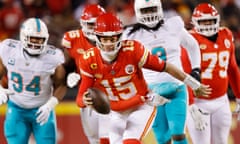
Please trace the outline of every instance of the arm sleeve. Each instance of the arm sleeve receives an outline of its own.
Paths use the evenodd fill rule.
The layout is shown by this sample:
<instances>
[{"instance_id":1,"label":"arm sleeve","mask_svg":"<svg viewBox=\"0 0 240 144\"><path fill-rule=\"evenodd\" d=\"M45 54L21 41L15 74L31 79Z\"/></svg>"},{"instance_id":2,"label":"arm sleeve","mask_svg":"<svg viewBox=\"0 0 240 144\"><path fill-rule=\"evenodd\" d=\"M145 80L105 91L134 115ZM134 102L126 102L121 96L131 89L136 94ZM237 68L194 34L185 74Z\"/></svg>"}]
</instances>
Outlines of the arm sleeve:
<instances>
[{"instance_id":1,"label":"arm sleeve","mask_svg":"<svg viewBox=\"0 0 240 144\"><path fill-rule=\"evenodd\" d=\"M201 56L199 47L198 43L194 37L185 29L182 29L182 32L180 33L181 45L182 47L186 49L188 54L189 58L192 68L192 69L195 68L200 68Z\"/></svg>"},{"instance_id":2,"label":"arm sleeve","mask_svg":"<svg viewBox=\"0 0 240 144\"><path fill-rule=\"evenodd\" d=\"M166 65L165 61L164 61L160 59L159 58L158 56L154 55L153 55L149 53L145 64L142 66L145 68L160 72L164 71L166 66Z\"/></svg>"},{"instance_id":3,"label":"arm sleeve","mask_svg":"<svg viewBox=\"0 0 240 144\"><path fill-rule=\"evenodd\" d=\"M228 70L229 82L235 96L235 97L240 98L240 71L236 62L235 52L235 48L233 46L233 50L230 57L229 65Z\"/></svg>"}]
</instances>

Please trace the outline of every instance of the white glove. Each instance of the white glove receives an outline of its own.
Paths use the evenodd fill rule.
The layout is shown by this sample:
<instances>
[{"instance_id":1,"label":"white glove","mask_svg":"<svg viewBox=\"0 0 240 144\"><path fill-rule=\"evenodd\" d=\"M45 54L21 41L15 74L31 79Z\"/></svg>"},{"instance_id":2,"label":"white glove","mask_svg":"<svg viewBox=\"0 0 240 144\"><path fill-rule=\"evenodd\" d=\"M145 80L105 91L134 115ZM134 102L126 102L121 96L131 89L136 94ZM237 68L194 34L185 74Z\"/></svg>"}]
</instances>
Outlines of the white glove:
<instances>
[{"instance_id":1,"label":"white glove","mask_svg":"<svg viewBox=\"0 0 240 144\"><path fill-rule=\"evenodd\" d=\"M159 95L159 94L152 92L150 92L146 95L145 100L146 98L146 103L151 106L155 106L164 105L166 103L170 102L170 100L164 97Z\"/></svg>"},{"instance_id":2,"label":"white glove","mask_svg":"<svg viewBox=\"0 0 240 144\"><path fill-rule=\"evenodd\" d=\"M236 101L236 107L234 113L237 113L237 120L240 121L240 98L237 98Z\"/></svg>"},{"instance_id":3,"label":"white glove","mask_svg":"<svg viewBox=\"0 0 240 144\"><path fill-rule=\"evenodd\" d=\"M45 124L48 120L50 113L58 103L59 103L57 98L53 96L51 96L49 100L43 105L40 107L39 108L37 112L36 111L36 115L38 115L36 120L38 124L39 123L41 125Z\"/></svg>"},{"instance_id":4,"label":"white glove","mask_svg":"<svg viewBox=\"0 0 240 144\"><path fill-rule=\"evenodd\" d=\"M15 93L8 89L3 88L0 84L0 105L1 105L7 102L8 100L8 95L11 95Z\"/></svg>"},{"instance_id":5,"label":"white glove","mask_svg":"<svg viewBox=\"0 0 240 144\"><path fill-rule=\"evenodd\" d=\"M197 105L193 104L189 106L189 111L191 115L191 116L193 119L195 126L196 129L201 131L204 130L205 130L206 125L207 127L207 122L205 120L203 116L204 115L201 110Z\"/></svg>"},{"instance_id":6,"label":"white glove","mask_svg":"<svg viewBox=\"0 0 240 144\"><path fill-rule=\"evenodd\" d=\"M75 72L71 72L73 73L68 74L67 79L67 83L68 87L72 88L77 85L79 81L81 78L79 74Z\"/></svg>"}]
</instances>

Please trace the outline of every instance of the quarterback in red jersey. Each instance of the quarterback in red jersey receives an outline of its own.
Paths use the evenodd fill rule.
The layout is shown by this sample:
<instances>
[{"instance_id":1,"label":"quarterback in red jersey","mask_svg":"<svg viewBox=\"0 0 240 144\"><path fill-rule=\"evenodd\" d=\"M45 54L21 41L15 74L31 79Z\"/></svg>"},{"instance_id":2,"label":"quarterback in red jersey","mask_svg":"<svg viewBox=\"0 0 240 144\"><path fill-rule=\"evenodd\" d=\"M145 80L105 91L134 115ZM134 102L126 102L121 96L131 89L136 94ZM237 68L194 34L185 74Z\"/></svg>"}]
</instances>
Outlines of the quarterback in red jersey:
<instances>
[{"instance_id":1,"label":"quarterback in red jersey","mask_svg":"<svg viewBox=\"0 0 240 144\"><path fill-rule=\"evenodd\" d=\"M207 97L200 96L195 99L195 103L205 114L205 121L208 123L206 129L202 131L196 131L193 127L193 120L189 119L188 124L188 128L190 132L190 135L194 144L228 144L228 138L231 125L232 115L227 94L228 85L229 83L237 99L238 104L240 104L240 72L238 66L236 62L234 42L233 41L233 36L231 32L228 28L224 27L220 27L220 16L217 10L210 4L206 3L202 3L197 6L194 10L192 16L192 22L195 28L190 32L195 38L198 41L201 53L201 83L209 85L212 89L212 93Z\"/></svg>"},{"instance_id":2,"label":"quarterback in red jersey","mask_svg":"<svg viewBox=\"0 0 240 144\"><path fill-rule=\"evenodd\" d=\"M105 11L100 5L95 4L91 4L86 6L85 7L82 14L80 18L80 22L82 29L72 30L65 33L63 38L62 41L62 46L65 48L67 56L68 61L67 66L70 66L70 71L77 65L76 61L81 54L86 50L90 48L95 47L95 36L93 32L93 30L95 23L97 17L102 14L106 12ZM104 144L108 144L108 135L107 124L102 123L107 121L108 119L106 115L103 116L88 108L82 108L81 111L81 119L84 131L88 139L89 143L93 144L97 143ZM76 71L77 73L73 72L68 75L67 79L67 83L70 88L71 88L77 85L77 84L80 79L79 71L77 68ZM103 127L105 128L101 128L101 126Z\"/></svg>"},{"instance_id":3,"label":"quarterback in red jersey","mask_svg":"<svg viewBox=\"0 0 240 144\"><path fill-rule=\"evenodd\" d=\"M145 80L144 79L142 71L142 67L161 72L163 70L193 88L198 94L206 96L211 93L211 89L207 86L201 84L191 76L181 71L173 65L163 61L156 56L151 54L143 45L136 41L130 40L121 41L121 37L123 30L122 22L115 16L110 13L106 13L98 17L96 21L95 31L97 47L87 50L79 59L79 66L82 78L78 94L77 101L78 106L82 107L91 106L92 104L92 99L88 96L88 87L97 87L106 93L110 101L111 109L109 126L110 124L110 130L109 135L110 143L117 144L140 144L142 139L151 127L156 111L155 106L162 105L170 101L163 97L149 91Z\"/></svg>"}]
</instances>

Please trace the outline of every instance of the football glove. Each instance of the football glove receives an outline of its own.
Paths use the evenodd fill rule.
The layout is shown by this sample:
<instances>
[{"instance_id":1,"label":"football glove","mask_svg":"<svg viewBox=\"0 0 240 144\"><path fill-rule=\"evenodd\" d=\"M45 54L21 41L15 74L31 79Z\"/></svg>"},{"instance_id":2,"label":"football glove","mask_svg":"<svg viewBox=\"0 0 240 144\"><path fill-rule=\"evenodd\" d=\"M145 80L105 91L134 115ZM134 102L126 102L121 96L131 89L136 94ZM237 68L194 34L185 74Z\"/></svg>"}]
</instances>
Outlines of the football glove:
<instances>
[{"instance_id":1,"label":"football glove","mask_svg":"<svg viewBox=\"0 0 240 144\"><path fill-rule=\"evenodd\" d=\"M192 70L190 74L191 76L200 82L201 82L201 77L200 76L201 72L200 68L196 68L192 69Z\"/></svg>"},{"instance_id":2,"label":"football glove","mask_svg":"<svg viewBox=\"0 0 240 144\"><path fill-rule=\"evenodd\" d=\"M158 94L153 92L149 92L145 97L146 103L151 106L158 106L163 105L169 102L170 102L170 100L162 96L158 95Z\"/></svg>"},{"instance_id":3,"label":"football glove","mask_svg":"<svg viewBox=\"0 0 240 144\"><path fill-rule=\"evenodd\" d=\"M13 94L15 93L8 89L3 88L0 84L0 105L1 105L7 102L8 100L8 96Z\"/></svg>"},{"instance_id":4,"label":"football glove","mask_svg":"<svg viewBox=\"0 0 240 144\"><path fill-rule=\"evenodd\" d=\"M81 78L79 74L75 72L71 72L73 73L68 74L67 79L67 83L68 87L72 88L77 85L79 81Z\"/></svg>"},{"instance_id":5,"label":"football glove","mask_svg":"<svg viewBox=\"0 0 240 144\"><path fill-rule=\"evenodd\" d=\"M193 119L195 126L196 129L202 131L203 129L204 131L207 126L207 123L203 117L204 114L203 114L201 110L197 105L193 104L189 106L189 111L191 115L191 116Z\"/></svg>"},{"instance_id":6,"label":"football glove","mask_svg":"<svg viewBox=\"0 0 240 144\"><path fill-rule=\"evenodd\" d=\"M237 98L236 101L236 107L234 113L237 113L237 120L240 121L240 98Z\"/></svg>"},{"instance_id":7,"label":"football glove","mask_svg":"<svg viewBox=\"0 0 240 144\"><path fill-rule=\"evenodd\" d=\"M36 111L36 115L38 115L36 120L38 124L39 123L40 125L44 125L47 122L50 115L50 113L55 107L58 103L59 103L57 98L53 96L51 96L47 102L43 105L40 107L39 108L37 112Z\"/></svg>"}]
</instances>

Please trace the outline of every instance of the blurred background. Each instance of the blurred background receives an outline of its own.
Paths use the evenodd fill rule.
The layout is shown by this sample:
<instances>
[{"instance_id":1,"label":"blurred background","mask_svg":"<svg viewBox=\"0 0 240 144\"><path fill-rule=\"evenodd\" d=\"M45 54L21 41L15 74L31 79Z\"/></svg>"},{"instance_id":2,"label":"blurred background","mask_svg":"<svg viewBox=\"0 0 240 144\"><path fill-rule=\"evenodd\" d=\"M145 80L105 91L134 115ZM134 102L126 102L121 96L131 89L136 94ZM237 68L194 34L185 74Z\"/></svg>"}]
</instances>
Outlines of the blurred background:
<instances>
[{"instance_id":1,"label":"blurred background","mask_svg":"<svg viewBox=\"0 0 240 144\"><path fill-rule=\"evenodd\" d=\"M37 17L42 19L47 24L50 34L49 43L61 48L61 42L64 32L75 29L79 29L80 27L79 19L82 11L85 5L91 3L98 3L108 11L112 12L119 16L125 25L136 23L133 5L134 0L0 0L0 41L9 38L19 39L19 29L22 21L30 17ZM236 51L236 57L238 65L240 66L240 0L162 0L162 3L165 17L170 17L176 15L180 15L184 21L187 29L191 29L191 14L195 6L202 2L208 2L214 5L218 10L221 16L221 25L230 28L234 34ZM80 119L80 113L74 102L77 90L77 87L69 90L63 101L56 109L58 125L58 138L59 144L88 144L84 134L83 135ZM234 115L233 124L230 138L229 139L229 144L240 144L240 138L236 136L240 131L237 120ZM3 127L2 129L6 107L1 105L0 110L0 143L5 144L6 142L3 136ZM143 143L148 144L155 144L152 135L150 134ZM229 87L228 94L229 92L229 97L232 101L232 108L235 108L234 101L235 97ZM34 143L33 137L29 143Z\"/></svg>"}]
</instances>

